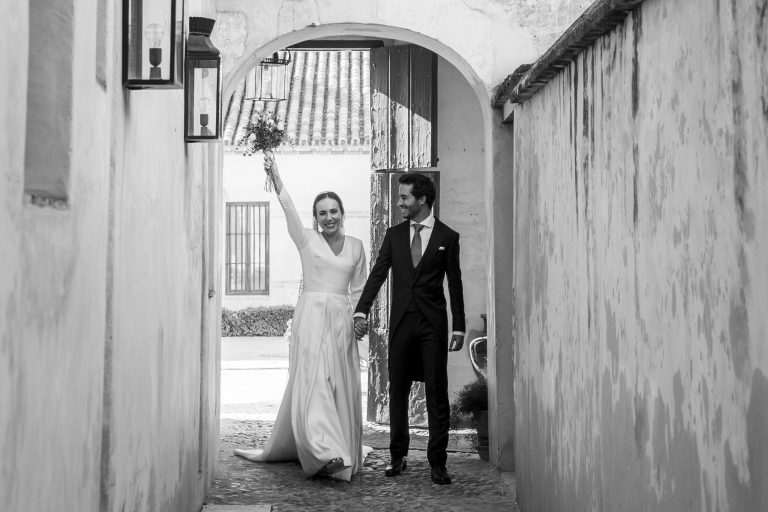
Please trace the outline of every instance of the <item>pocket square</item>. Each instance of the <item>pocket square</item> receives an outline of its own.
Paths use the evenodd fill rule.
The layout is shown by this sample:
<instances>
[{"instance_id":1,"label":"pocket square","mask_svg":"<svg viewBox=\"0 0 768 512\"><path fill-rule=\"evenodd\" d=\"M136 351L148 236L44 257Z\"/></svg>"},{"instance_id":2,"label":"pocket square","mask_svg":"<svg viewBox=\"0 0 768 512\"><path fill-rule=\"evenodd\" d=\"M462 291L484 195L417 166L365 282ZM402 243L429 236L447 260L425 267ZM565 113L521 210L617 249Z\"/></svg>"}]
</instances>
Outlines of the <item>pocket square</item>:
<instances>
[{"instance_id":1,"label":"pocket square","mask_svg":"<svg viewBox=\"0 0 768 512\"><path fill-rule=\"evenodd\" d=\"M441 246L437 249L441 251L446 249L445 248L444 246L443 246Z\"/></svg>"}]
</instances>

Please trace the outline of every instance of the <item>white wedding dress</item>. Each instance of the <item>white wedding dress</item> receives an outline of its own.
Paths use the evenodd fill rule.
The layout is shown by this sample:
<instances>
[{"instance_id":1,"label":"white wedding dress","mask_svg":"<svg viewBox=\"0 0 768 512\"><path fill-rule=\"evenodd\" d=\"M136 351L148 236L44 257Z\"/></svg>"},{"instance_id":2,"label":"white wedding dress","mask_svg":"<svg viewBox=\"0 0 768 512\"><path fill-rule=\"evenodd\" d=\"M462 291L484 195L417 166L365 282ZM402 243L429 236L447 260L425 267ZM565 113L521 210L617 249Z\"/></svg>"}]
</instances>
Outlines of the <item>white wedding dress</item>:
<instances>
[{"instance_id":1,"label":"white wedding dress","mask_svg":"<svg viewBox=\"0 0 768 512\"><path fill-rule=\"evenodd\" d=\"M348 482L363 464L361 393L359 352L353 329L353 310L365 284L367 269L362 241L347 235L339 255L335 255L321 233L303 227L290 197L284 187L278 197L286 216L289 234L299 250L303 272L303 289L295 309L292 323L289 357L289 379L270 438L263 450L237 449L235 454L253 461L280 461L299 460L307 477L315 475L333 458L341 457L346 468L332 476Z\"/></svg>"}]
</instances>

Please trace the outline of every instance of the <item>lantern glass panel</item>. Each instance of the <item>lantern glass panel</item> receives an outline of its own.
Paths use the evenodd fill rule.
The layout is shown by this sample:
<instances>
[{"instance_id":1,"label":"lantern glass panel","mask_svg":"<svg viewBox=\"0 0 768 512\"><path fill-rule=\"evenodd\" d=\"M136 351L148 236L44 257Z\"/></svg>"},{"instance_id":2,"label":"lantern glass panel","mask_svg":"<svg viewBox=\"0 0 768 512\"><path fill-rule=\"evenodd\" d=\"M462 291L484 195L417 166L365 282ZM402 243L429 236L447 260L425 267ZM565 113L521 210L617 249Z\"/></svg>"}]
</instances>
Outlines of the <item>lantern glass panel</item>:
<instances>
[{"instance_id":1,"label":"lantern glass panel","mask_svg":"<svg viewBox=\"0 0 768 512\"><path fill-rule=\"evenodd\" d=\"M125 39L124 58L125 66L124 75L126 86L133 88L153 87L166 88L181 88L182 53L183 47L183 0L125 0Z\"/></svg>"},{"instance_id":2,"label":"lantern glass panel","mask_svg":"<svg viewBox=\"0 0 768 512\"><path fill-rule=\"evenodd\" d=\"M215 59L188 59L187 93L190 97L187 103L188 110L186 132L188 137L197 139L218 138L220 116L219 111L219 101L218 94L219 90L218 75L219 61Z\"/></svg>"},{"instance_id":3,"label":"lantern glass panel","mask_svg":"<svg viewBox=\"0 0 768 512\"><path fill-rule=\"evenodd\" d=\"M281 100L286 99L287 93L287 66L280 66L260 64L260 79L257 83L257 89L256 93L258 98L262 100Z\"/></svg>"}]
</instances>

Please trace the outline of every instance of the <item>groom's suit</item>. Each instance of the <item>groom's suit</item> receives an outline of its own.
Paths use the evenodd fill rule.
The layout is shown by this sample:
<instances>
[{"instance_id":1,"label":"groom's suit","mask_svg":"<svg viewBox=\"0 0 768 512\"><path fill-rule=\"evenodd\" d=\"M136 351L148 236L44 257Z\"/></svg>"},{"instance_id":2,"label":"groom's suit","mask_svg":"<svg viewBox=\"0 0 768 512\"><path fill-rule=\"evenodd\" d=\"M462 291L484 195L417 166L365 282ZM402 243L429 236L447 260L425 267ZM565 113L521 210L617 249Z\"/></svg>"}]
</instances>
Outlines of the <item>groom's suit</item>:
<instances>
[{"instance_id":1,"label":"groom's suit","mask_svg":"<svg viewBox=\"0 0 768 512\"><path fill-rule=\"evenodd\" d=\"M465 332L463 293L460 266L459 234L435 218L428 243L417 266L412 265L411 242L414 229L409 220L387 230L378 255L354 313L368 315L373 301L391 268L392 272L389 354L388 364L390 387L390 450L393 457L407 455L409 442L408 423L408 405L411 382L418 379L425 382L429 428L428 458L431 465L445 465L450 411L447 387L448 321L443 283L447 275L452 317L452 331Z\"/></svg>"}]
</instances>

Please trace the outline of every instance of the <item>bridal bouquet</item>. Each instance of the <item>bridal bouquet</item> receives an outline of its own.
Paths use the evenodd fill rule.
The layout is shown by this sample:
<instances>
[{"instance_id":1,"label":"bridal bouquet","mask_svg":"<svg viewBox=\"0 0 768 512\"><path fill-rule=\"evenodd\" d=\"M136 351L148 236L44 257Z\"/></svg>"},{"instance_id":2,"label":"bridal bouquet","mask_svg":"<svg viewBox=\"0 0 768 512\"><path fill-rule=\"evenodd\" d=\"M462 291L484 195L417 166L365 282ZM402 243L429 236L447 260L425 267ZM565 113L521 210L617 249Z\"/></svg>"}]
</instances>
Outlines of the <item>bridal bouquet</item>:
<instances>
[{"instance_id":1,"label":"bridal bouquet","mask_svg":"<svg viewBox=\"0 0 768 512\"><path fill-rule=\"evenodd\" d=\"M243 152L243 156L250 156L259 151L265 152L272 151L282 143L284 136L284 130L278 128L278 121L274 114L266 113L259 113L256 117L250 121L246 127L246 133ZM265 182L265 190L271 192L272 190L272 177L270 171Z\"/></svg>"}]
</instances>

